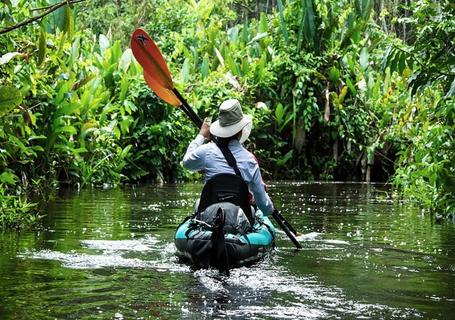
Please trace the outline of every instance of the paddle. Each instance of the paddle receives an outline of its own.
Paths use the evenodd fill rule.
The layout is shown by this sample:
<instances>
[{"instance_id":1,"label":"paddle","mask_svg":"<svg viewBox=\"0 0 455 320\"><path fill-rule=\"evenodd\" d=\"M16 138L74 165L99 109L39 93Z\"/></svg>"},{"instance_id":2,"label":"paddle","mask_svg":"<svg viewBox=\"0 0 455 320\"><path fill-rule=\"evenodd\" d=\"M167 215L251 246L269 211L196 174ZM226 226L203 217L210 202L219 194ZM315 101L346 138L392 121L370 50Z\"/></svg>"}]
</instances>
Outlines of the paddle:
<instances>
[{"instance_id":1,"label":"paddle","mask_svg":"<svg viewBox=\"0 0 455 320\"><path fill-rule=\"evenodd\" d=\"M149 87L162 99L170 104L181 108L199 129L202 125L202 121L174 86L171 74L163 57L159 49L145 31L141 29L138 29L133 32L131 40L131 47L133 54L144 70L144 77ZM302 247L295 237L296 231L280 213L275 209L272 216L297 248L301 249Z\"/></svg>"},{"instance_id":2,"label":"paddle","mask_svg":"<svg viewBox=\"0 0 455 320\"><path fill-rule=\"evenodd\" d=\"M202 121L185 100L174 86L171 74L163 57L159 49L154 42L144 30L140 29L136 29L132 34L131 43L131 47L133 54L144 70L144 78L151 89L161 98L170 104L181 108L196 125L200 128L202 125Z\"/></svg>"}]
</instances>

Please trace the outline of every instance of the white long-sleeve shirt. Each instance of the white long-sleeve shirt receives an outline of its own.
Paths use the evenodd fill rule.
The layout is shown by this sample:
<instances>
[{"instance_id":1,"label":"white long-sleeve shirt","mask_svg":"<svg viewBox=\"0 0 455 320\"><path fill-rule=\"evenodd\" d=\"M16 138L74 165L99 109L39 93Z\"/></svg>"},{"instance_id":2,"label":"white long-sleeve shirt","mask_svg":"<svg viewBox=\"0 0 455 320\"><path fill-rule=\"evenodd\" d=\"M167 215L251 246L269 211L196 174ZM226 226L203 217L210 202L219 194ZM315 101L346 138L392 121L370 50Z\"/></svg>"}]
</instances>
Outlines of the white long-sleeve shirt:
<instances>
[{"instance_id":1,"label":"white long-sleeve shirt","mask_svg":"<svg viewBox=\"0 0 455 320\"><path fill-rule=\"evenodd\" d=\"M183 164L187 169L195 171L203 170L205 173L205 181L207 181L217 174L224 173L235 173L234 169L229 165L221 151L215 143L211 142L204 144L204 136L198 135L190 144L183 159ZM268 215L272 213L273 209L273 204L265 190L265 186L261 176L260 169L255 157L251 153L245 149L239 141L234 139L230 141L228 146L230 150L235 158L242 177L248 185L249 189L253 194L257 205L264 215Z\"/></svg>"}]
</instances>

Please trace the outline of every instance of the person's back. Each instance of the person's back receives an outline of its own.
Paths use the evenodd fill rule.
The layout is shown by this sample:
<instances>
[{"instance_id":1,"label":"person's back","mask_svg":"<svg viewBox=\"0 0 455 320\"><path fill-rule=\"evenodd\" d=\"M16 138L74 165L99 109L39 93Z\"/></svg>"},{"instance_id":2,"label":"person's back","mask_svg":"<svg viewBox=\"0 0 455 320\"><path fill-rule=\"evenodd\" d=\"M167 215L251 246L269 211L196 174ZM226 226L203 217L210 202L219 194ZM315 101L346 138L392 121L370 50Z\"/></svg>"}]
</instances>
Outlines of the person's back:
<instances>
[{"instance_id":1,"label":"person's back","mask_svg":"<svg viewBox=\"0 0 455 320\"><path fill-rule=\"evenodd\" d=\"M251 116L244 116L238 101L232 99L226 101L221 104L220 109L219 119L210 126L206 122L202 126L199 135L191 142L183 159L183 165L188 169L196 171L204 171L206 182L218 174L223 173L236 173L234 169L228 162L221 149L227 147L227 153L232 153L241 176L248 185L250 190L253 194L257 205L262 212L266 215L271 214L273 210L273 205L265 190L265 186L262 179L258 163L253 155L243 147L242 142L247 139L251 130L252 120ZM211 142L204 144L204 141L210 137L210 133L218 138L217 143Z\"/></svg>"}]
</instances>

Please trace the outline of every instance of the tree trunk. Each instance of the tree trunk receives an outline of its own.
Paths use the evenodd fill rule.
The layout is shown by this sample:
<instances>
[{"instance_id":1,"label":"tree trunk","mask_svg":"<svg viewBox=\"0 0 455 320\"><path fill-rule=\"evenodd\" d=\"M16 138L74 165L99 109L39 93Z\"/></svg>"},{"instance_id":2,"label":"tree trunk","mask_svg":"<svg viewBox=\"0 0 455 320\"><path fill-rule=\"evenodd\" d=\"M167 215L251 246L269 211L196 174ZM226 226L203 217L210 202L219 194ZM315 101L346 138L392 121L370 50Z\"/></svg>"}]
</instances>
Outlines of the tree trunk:
<instances>
[{"instance_id":1,"label":"tree trunk","mask_svg":"<svg viewBox=\"0 0 455 320\"><path fill-rule=\"evenodd\" d=\"M337 162L338 164L338 139L336 139L333 145L333 158L336 164Z\"/></svg>"},{"instance_id":2,"label":"tree trunk","mask_svg":"<svg viewBox=\"0 0 455 320\"><path fill-rule=\"evenodd\" d=\"M371 166L367 164L365 179L366 182L369 183L371 182Z\"/></svg>"}]
</instances>

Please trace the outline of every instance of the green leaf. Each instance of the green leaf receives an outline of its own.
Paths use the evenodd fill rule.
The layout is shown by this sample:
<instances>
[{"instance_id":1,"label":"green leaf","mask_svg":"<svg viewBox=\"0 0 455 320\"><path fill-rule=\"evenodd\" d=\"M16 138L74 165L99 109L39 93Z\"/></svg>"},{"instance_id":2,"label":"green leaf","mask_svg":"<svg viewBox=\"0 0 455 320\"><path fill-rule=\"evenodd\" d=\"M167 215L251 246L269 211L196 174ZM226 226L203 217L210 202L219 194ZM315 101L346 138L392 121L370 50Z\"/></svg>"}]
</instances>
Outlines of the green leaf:
<instances>
[{"instance_id":1,"label":"green leaf","mask_svg":"<svg viewBox=\"0 0 455 320\"><path fill-rule=\"evenodd\" d=\"M190 77L190 60L187 58L185 58L182 68L182 76L184 83L187 83L189 81Z\"/></svg>"},{"instance_id":2,"label":"green leaf","mask_svg":"<svg viewBox=\"0 0 455 320\"><path fill-rule=\"evenodd\" d=\"M381 63L381 69L384 70L390 65L390 55L392 52L393 47L392 46L388 46L383 55L383 57Z\"/></svg>"},{"instance_id":3,"label":"green leaf","mask_svg":"<svg viewBox=\"0 0 455 320\"><path fill-rule=\"evenodd\" d=\"M72 68L74 64L78 59L80 51L80 37L77 37L73 42L72 44L70 53L68 61L68 69L72 69Z\"/></svg>"},{"instance_id":4,"label":"green leaf","mask_svg":"<svg viewBox=\"0 0 455 320\"><path fill-rule=\"evenodd\" d=\"M285 111L283 105L280 103L278 103L275 110L275 116L277 124L280 125L282 121Z\"/></svg>"},{"instance_id":5,"label":"green leaf","mask_svg":"<svg viewBox=\"0 0 455 320\"><path fill-rule=\"evenodd\" d=\"M128 87L129 87L129 83L130 83L127 77L125 76L123 76L121 81L120 86L121 89L119 95L119 99L122 103L125 100Z\"/></svg>"},{"instance_id":6,"label":"green leaf","mask_svg":"<svg viewBox=\"0 0 455 320\"><path fill-rule=\"evenodd\" d=\"M305 39L310 43L313 45L314 43L315 30L315 26L314 22L315 18L313 8L313 4L312 0L305 0L305 4L304 25L304 31Z\"/></svg>"},{"instance_id":7,"label":"green leaf","mask_svg":"<svg viewBox=\"0 0 455 320\"><path fill-rule=\"evenodd\" d=\"M48 32L54 32L54 34L57 30L63 31L65 28L65 16L66 12L64 7L62 7L52 13L49 17L50 22L48 26ZM55 4L60 1L58 0L50 0L48 4Z\"/></svg>"},{"instance_id":8,"label":"green leaf","mask_svg":"<svg viewBox=\"0 0 455 320\"><path fill-rule=\"evenodd\" d=\"M208 76L209 72L209 60L208 53L206 52L203 58L203 63L202 61L201 69L202 79L204 79Z\"/></svg>"},{"instance_id":9,"label":"green leaf","mask_svg":"<svg viewBox=\"0 0 455 320\"><path fill-rule=\"evenodd\" d=\"M283 35L285 39L286 44L289 45L289 36L287 30L286 23L284 17L283 11L284 11L282 0L278 0L278 4L279 16L280 25Z\"/></svg>"},{"instance_id":10,"label":"green leaf","mask_svg":"<svg viewBox=\"0 0 455 320\"><path fill-rule=\"evenodd\" d=\"M337 68L333 66L329 71L329 78L333 83L337 83L340 77L340 72Z\"/></svg>"},{"instance_id":11,"label":"green leaf","mask_svg":"<svg viewBox=\"0 0 455 320\"><path fill-rule=\"evenodd\" d=\"M277 160L276 164L278 165L276 166L284 166L288 160L289 161L292 157L293 155L293 151L295 150L291 150L283 157L285 158Z\"/></svg>"},{"instance_id":12,"label":"green leaf","mask_svg":"<svg viewBox=\"0 0 455 320\"><path fill-rule=\"evenodd\" d=\"M450 97L455 96L455 79L454 79L451 84L451 86L445 97L447 98Z\"/></svg>"},{"instance_id":13,"label":"green leaf","mask_svg":"<svg viewBox=\"0 0 455 320\"><path fill-rule=\"evenodd\" d=\"M120 122L119 123L122 134L125 134L129 132L129 128L131 124L134 121L132 117L130 116L124 116Z\"/></svg>"},{"instance_id":14,"label":"green leaf","mask_svg":"<svg viewBox=\"0 0 455 320\"><path fill-rule=\"evenodd\" d=\"M225 67L225 63L223 58L220 52L217 48L214 48L216 55L219 61L223 68Z\"/></svg>"},{"instance_id":15,"label":"green leaf","mask_svg":"<svg viewBox=\"0 0 455 320\"><path fill-rule=\"evenodd\" d=\"M37 64L40 65L42 64L45 58L46 48L47 47L46 42L46 36L47 34L43 25L41 25L40 30L39 47L38 51L38 55Z\"/></svg>"},{"instance_id":16,"label":"green leaf","mask_svg":"<svg viewBox=\"0 0 455 320\"><path fill-rule=\"evenodd\" d=\"M64 116L70 115L74 113L79 113L80 109L79 108L80 104L75 102L71 103L64 101L59 107L57 110L56 115L57 116L61 116L66 115Z\"/></svg>"},{"instance_id":17,"label":"green leaf","mask_svg":"<svg viewBox=\"0 0 455 320\"><path fill-rule=\"evenodd\" d=\"M76 134L77 132L76 128L74 126L68 125L66 126L64 126L59 128L54 132L61 133L59 132L64 132L72 134Z\"/></svg>"},{"instance_id":18,"label":"green leaf","mask_svg":"<svg viewBox=\"0 0 455 320\"><path fill-rule=\"evenodd\" d=\"M36 151L44 152L45 151L43 147L38 145L34 146L31 146L30 148Z\"/></svg>"},{"instance_id":19,"label":"green leaf","mask_svg":"<svg viewBox=\"0 0 455 320\"><path fill-rule=\"evenodd\" d=\"M127 156L129 152L132 147L131 143L130 145L128 145L123 149L121 150L120 157L123 159Z\"/></svg>"},{"instance_id":20,"label":"green leaf","mask_svg":"<svg viewBox=\"0 0 455 320\"><path fill-rule=\"evenodd\" d=\"M64 82L59 89L55 98L54 99L54 103L57 105L59 105L63 100L65 96L65 92L66 93L70 91L70 86L69 82Z\"/></svg>"},{"instance_id":21,"label":"green leaf","mask_svg":"<svg viewBox=\"0 0 455 320\"><path fill-rule=\"evenodd\" d=\"M20 92L17 88L10 86L0 86L0 116L4 116L3 115L8 113L12 110L18 105L22 102L22 96Z\"/></svg>"},{"instance_id":22,"label":"green leaf","mask_svg":"<svg viewBox=\"0 0 455 320\"><path fill-rule=\"evenodd\" d=\"M234 75L240 76L240 71L239 67L235 61L232 58L230 54L229 53L226 57L226 60L225 60L231 71Z\"/></svg>"},{"instance_id":23,"label":"green leaf","mask_svg":"<svg viewBox=\"0 0 455 320\"><path fill-rule=\"evenodd\" d=\"M258 31L260 33L266 33L268 30L267 21L267 17L265 13L263 12L261 12L260 15L260 19Z\"/></svg>"},{"instance_id":24,"label":"green leaf","mask_svg":"<svg viewBox=\"0 0 455 320\"><path fill-rule=\"evenodd\" d=\"M118 60L119 61L122 54L123 53L120 41L118 40L116 40L111 47L111 53L110 64L113 65L118 64Z\"/></svg>"},{"instance_id":25,"label":"green leaf","mask_svg":"<svg viewBox=\"0 0 455 320\"><path fill-rule=\"evenodd\" d=\"M244 24L242 30L242 39L243 43L247 43L249 39L250 35L249 28L248 19L246 15L245 17Z\"/></svg>"},{"instance_id":26,"label":"green leaf","mask_svg":"<svg viewBox=\"0 0 455 320\"><path fill-rule=\"evenodd\" d=\"M13 185L17 184L16 183L19 179L16 175L10 172L6 171L4 171L0 176L0 182L6 184Z\"/></svg>"},{"instance_id":27,"label":"green leaf","mask_svg":"<svg viewBox=\"0 0 455 320\"><path fill-rule=\"evenodd\" d=\"M253 43L258 41L268 36L268 33L266 32L264 33L260 33L255 36L248 44L249 45L253 44Z\"/></svg>"},{"instance_id":28,"label":"green leaf","mask_svg":"<svg viewBox=\"0 0 455 320\"><path fill-rule=\"evenodd\" d=\"M227 35L230 42L237 43L238 41L238 37L239 31L237 27L232 27L227 31Z\"/></svg>"},{"instance_id":29,"label":"green leaf","mask_svg":"<svg viewBox=\"0 0 455 320\"><path fill-rule=\"evenodd\" d=\"M357 92L357 91L350 78L348 77L346 77L346 83L348 86L353 96L356 96Z\"/></svg>"},{"instance_id":30,"label":"green leaf","mask_svg":"<svg viewBox=\"0 0 455 320\"><path fill-rule=\"evenodd\" d=\"M67 35L67 40L71 42L74 32L74 18L72 12L72 10L69 5L66 5L64 8L64 15L63 30Z\"/></svg>"}]
</instances>

